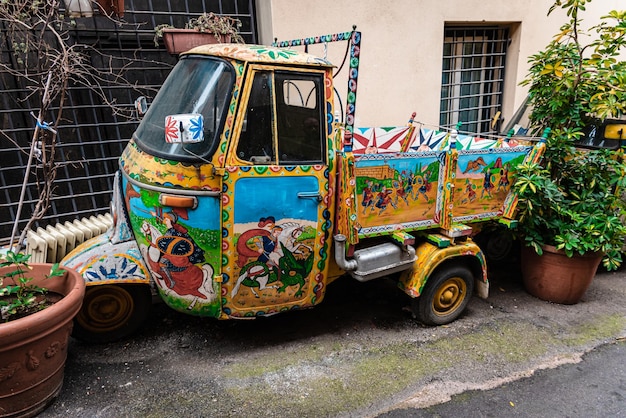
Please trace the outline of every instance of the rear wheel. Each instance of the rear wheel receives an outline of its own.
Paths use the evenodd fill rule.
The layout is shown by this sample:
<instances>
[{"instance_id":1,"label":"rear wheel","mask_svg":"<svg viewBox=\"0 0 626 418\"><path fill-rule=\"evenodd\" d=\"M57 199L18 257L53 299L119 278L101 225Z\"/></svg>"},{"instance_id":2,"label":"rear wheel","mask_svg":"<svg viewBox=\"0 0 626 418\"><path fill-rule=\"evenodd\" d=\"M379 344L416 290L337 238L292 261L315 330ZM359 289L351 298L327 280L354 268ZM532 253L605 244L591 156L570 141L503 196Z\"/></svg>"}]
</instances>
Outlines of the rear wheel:
<instances>
[{"instance_id":1,"label":"rear wheel","mask_svg":"<svg viewBox=\"0 0 626 418\"><path fill-rule=\"evenodd\" d=\"M490 265L494 263L510 263L519 251L519 244L515 239L510 229L499 226L482 231L472 239L478 244Z\"/></svg>"},{"instance_id":2,"label":"rear wheel","mask_svg":"<svg viewBox=\"0 0 626 418\"><path fill-rule=\"evenodd\" d=\"M417 298L413 300L413 311L416 317L423 323L427 325L441 325L449 323L458 318L463 312L467 306L473 292L474 284L474 279L470 269L459 265L442 269L428 279L426 286L422 294Z\"/></svg>"},{"instance_id":3,"label":"rear wheel","mask_svg":"<svg viewBox=\"0 0 626 418\"><path fill-rule=\"evenodd\" d=\"M82 307L75 319L74 324L73 337L87 342L100 343L115 341L130 335L138 329L147 317L150 311L152 298L149 286L138 284L132 285L100 285L88 287L84 298Z\"/></svg>"}]
</instances>

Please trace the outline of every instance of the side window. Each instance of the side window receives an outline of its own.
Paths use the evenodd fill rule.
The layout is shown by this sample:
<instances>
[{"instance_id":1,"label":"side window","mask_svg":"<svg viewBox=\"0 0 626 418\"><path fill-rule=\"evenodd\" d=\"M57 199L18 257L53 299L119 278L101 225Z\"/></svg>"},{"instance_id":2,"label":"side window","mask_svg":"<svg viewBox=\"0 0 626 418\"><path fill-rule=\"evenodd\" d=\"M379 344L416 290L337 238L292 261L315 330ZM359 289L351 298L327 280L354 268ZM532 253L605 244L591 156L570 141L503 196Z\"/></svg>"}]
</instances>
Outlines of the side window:
<instances>
[{"instance_id":1,"label":"side window","mask_svg":"<svg viewBox=\"0 0 626 418\"><path fill-rule=\"evenodd\" d=\"M271 72L260 72L255 74L247 108L241 135L237 149L237 155L240 159L252 162L256 164L270 164L275 161L275 154L273 144L273 134L272 83Z\"/></svg>"},{"instance_id":2,"label":"side window","mask_svg":"<svg viewBox=\"0 0 626 418\"><path fill-rule=\"evenodd\" d=\"M325 123L324 116L323 75L319 73L291 73L277 71L275 74L277 105L278 155L280 164L323 163L325 150L324 129Z\"/></svg>"},{"instance_id":3,"label":"side window","mask_svg":"<svg viewBox=\"0 0 626 418\"><path fill-rule=\"evenodd\" d=\"M255 73L242 130L236 152L239 159L262 165L276 164L285 165L320 164L325 162L325 155L323 73L299 73L282 71L270 72L259 72Z\"/></svg>"}]
</instances>

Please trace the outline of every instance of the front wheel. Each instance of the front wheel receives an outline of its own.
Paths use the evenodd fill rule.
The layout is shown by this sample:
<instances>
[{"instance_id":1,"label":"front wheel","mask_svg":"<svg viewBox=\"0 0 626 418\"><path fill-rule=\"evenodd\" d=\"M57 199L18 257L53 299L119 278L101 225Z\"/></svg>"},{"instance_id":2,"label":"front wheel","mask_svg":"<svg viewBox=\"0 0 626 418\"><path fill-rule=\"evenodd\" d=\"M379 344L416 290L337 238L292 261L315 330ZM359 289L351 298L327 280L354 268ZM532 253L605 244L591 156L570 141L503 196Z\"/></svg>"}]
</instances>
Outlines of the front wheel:
<instances>
[{"instance_id":1,"label":"front wheel","mask_svg":"<svg viewBox=\"0 0 626 418\"><path fill-rule=\"evenodd\" d=\"M74 329L72 335L76 338L87 342L98 343L112 342L124 338L137 330L148 316L151 307L152 297L149 285L131 284L129 285L99 285L87 287L82 307L74 321Z\"/></svg>"},{"instance_id":2,"label":"front wheel","mask_svg":"<svg viewBox=\"0 0 626 418\"><path fill-rule=\"evenodd\" d=\"M451 322L458 318L463 312L467 306L473 292L474 283L474 279L470 270L466 267L457 265L449 268L444 268L428 279L423 293L417 298L413 300L413 312L417 319L427 325L443 325Z\"/></svg>"}]
</instances>

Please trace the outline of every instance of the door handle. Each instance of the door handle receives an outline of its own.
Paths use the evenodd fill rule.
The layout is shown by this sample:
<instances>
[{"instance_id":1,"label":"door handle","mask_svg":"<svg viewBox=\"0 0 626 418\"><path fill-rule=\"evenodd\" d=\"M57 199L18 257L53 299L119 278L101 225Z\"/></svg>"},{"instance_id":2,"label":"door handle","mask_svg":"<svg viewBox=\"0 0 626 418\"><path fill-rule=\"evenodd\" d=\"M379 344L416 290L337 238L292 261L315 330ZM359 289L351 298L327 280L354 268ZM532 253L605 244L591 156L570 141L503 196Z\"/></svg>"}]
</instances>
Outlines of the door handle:
<instances>
[{"instance_id":1,"label":"door handle","mask_svg":"<svg viewBox=\"0 0 626 418\"><path fill-rule=\"evenodd\" d=\"M173 207L185 208L196 209L198 205L198 199L194 196L182 196L163 193L159 195L159 203L164 206Z\"/></svg>"},{"instance_id":2,"label":"door handle","mask_svg":"<svg viewBox=\"0 0 626 418\"><path fill-rule=\"evenodd\" d=\"M321 202L323 199L319 192L298 192L297 197L303 199L314 199L318 201L316 202Z\"/></svg>"}]
</instances>

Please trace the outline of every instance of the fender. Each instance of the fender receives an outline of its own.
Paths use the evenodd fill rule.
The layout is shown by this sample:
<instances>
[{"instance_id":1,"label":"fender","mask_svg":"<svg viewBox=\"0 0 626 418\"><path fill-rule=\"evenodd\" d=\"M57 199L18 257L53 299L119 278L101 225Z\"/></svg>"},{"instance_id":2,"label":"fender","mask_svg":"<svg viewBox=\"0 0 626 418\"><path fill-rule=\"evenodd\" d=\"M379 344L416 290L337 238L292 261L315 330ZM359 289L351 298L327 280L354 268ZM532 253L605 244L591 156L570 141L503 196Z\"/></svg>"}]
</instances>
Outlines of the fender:
<instances>
[{"instance_id":1,"label":"fender","mask_svg":"<svg viewBox=\"0 0 626 418\"><path fill-rule=\"evenodd\" d=\"M461 261L468 265L476 278L476 291L478 296L484 299L488 297L489 287L487 276L487 269L485 257L478 245L468 238L467 241L443 248L429 242L423 242L416 249L417 259L412 268L401 273L398 285L405 293L412 297L419 297L430 275L440 266L451 261Z\"/></svg>"},{"instance_id":2,"label":"fender","mask_svg":"<svg viewBox=\"0 0 626 418\"><path fill-rule=\"evenodd\" d=\"M129 218L124 205L121 177L119 169L114 176L113 193L111 205L111 214L113 218L113 226L103 234L92 238L79 245L62 259L60 264L74 269L82 275L87 286L107 284L138 283L151 284L151 276L143 261L142 254L130 228Z\"/></svg>"},{"instance_id":3,"label":"fender","mask_svg":"<svg viewBox=\"0 0 626 418\"><path fill-rule=\"evenodd\" d=\"M87 286L107 284L137 283L150 284L151 277L142 259L140 250L135 240L130 240L122 242L113 242L110 235L115 231L111 229L105 233L89 240L78 246L61 261L61 265L76 269L83 277Z\"/></svg>"}]
</instances>

